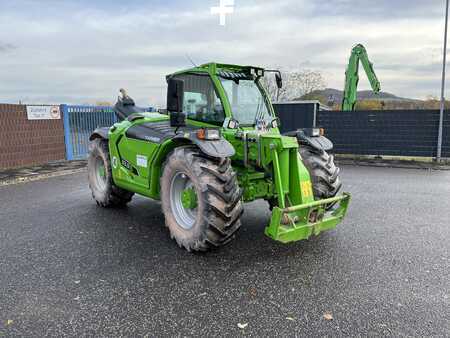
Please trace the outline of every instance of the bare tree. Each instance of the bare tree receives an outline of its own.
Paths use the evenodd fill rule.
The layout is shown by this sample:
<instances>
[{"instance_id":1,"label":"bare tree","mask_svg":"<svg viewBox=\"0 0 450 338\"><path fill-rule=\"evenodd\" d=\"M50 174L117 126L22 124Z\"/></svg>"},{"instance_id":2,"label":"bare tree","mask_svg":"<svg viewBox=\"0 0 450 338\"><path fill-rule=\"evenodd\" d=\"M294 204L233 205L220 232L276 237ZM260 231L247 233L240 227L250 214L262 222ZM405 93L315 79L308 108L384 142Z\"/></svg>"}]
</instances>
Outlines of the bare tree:
<instances>
[{"instance_id":1,"label":"bare tree","mask_svg":"<svg viewBox=\"0 0 450 338\"><path fill-rule=\"evenodd\" d=\"M261 82L263 86L267 92L272 101L274 102L277 100L277 96L278 90L275 80L274 74L270 73L266 74L268 75L265 75ZM285 77L282 72L282 78L284 79Z\"/></svg>"},{"instance_id":2,"label":"bare tree","mask_svg":"<svg viewBox=\"0 0 450 338\"><path fill-rule=\"evenodd\" d=\"M303 71L296 73L296 83L299 89L299 94L298 98L302 97L301 96L309 94L316 90L324 89L326 85L325 79L320 71L307 70L303 70Z\"/></svg>"},{"instance_id":3,"label":"bare tree","mask_svg":"<svg viewBox=\"0 0 450 338\"><path fill-rule=\"evenodd\" d=\"M279 101L289 101L300 98L305 95L309 94L316 90L323 89L326 85L324 77L320 71L306 70L301 70L299 71L282 71L283 87L279 93ZM277 101L277 94L278 90L272 72L264 77L263 83L270 96L273 101Z\"/></svg>"}]
</instances>

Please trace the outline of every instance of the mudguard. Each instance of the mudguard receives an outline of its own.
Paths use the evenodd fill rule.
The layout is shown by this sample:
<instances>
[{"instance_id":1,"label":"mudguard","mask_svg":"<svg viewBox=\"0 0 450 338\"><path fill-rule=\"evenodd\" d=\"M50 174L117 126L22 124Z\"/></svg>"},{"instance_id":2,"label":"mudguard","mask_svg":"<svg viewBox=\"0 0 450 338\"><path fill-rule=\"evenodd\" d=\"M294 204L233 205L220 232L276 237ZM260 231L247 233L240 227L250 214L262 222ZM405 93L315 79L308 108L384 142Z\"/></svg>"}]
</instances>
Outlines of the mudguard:
<instances>
[{"instance_id":1,"label":"mudguard","mask_svg":"<svg viewBox=\"0 0 450 338\"><path fill-rule=\"evenodd\" d=\"M211 157L221 158L222 157L230 157L234 155L235 151L232 145L226 140L222 138L218 140L202 140L197 137L197 127L187 126L176 132L175 128L171 127L168 120L157 122L151 122L139 124L135 124L126 130L126 137L134 139L152 142L161 144L170 139L174 140L185 141L194 144L199 147L202 152Z\"/></svg>"},{"instance_id":2,"label":"mudguard","mask_svg":"<svg viewBox=\"0 0 450 338\"><path fill-rule=\"evenodd\" d=\"M198 146L200 150L208 156L217 158L232 157L235 153L233 146L226 140L222 138L218 140L202 140L198 138L196 132L190 132L186 133L180 133L174 136L172 140L186 140Z\"/></svg>"},{"instance_id":3,"label":"mudguard","mask_svg":"<svg viewBox=\"0 0 450 338\"><path fill-rule=\"evenodd\" d=\"M95 129L88 139L91 141L95 140L93 139L102 138L108 140L109 136L109 127L102 127Z\"/></svg>"},{"instance_id":4,"label":"mudguard","mask_svg":"<svg viewBox=\"0 0 450 338\"><path fill-rule=\"evenodd\" d=\"M323 136L308 136L305 132L301 130L296 130L298 131L294 131L286 133L283 135L294 137L296 137L300 145L301 144L305 144L310 146L318 150L329 151L333 149L333 143L327 138Z\"/></svg>"}]
</instances>

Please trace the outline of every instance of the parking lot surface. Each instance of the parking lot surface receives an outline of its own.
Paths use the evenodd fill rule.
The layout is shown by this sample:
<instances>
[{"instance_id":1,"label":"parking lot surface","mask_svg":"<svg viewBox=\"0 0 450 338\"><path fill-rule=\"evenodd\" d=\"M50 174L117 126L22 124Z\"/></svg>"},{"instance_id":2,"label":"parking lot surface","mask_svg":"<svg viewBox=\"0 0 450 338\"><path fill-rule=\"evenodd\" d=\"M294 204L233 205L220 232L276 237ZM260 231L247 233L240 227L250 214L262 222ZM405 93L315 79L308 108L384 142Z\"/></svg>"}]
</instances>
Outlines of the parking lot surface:
<instances>
[{"instance_id":1,"label":"parking lot surface","mask_svg":"<svg viewBox=\"0 0 450 338\"><path fill-rule=\"evenodd\" d=\"M282 246L262 234L271 214L265 201L246 205L242 228L234 241L222 249L205 254L192 254L179 249L169 237L159 203L138 197L125 209L99 209L91 198L85 172L21 184L0 187L0 336L128 336L132 335L163 336L270 336L333 335L450 336L450 171L438 171L344 166L342 174L346 190L353 196L348 217L338 228L306 241Z\"/></svg>"}]
</instances>

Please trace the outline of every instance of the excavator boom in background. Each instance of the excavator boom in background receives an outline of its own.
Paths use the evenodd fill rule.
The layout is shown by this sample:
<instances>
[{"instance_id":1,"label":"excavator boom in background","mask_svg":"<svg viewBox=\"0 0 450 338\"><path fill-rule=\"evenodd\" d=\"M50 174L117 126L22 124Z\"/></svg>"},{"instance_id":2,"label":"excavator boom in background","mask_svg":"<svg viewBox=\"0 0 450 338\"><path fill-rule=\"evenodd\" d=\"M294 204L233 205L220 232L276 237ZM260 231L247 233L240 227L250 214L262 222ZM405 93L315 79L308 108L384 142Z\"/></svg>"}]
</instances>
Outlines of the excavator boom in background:
<instances>
[{"instance_id":1,"label":"excavator boom in background","mask_svg":"<svg viewBox=\"0 0 450 338\"><path fill-rule=\"evenodd\" d=\"M359 79L359 64L361 63L366 73L373 91L377 94L380 92L381 88L380 83L373 68L373 64L370 62L366 48L362 45L358 43L352 50L346 74L345 86L342 105L342 111L352 111L355 109L355 105L357 101L357 90Z\"/></svg>"}]
</instances>

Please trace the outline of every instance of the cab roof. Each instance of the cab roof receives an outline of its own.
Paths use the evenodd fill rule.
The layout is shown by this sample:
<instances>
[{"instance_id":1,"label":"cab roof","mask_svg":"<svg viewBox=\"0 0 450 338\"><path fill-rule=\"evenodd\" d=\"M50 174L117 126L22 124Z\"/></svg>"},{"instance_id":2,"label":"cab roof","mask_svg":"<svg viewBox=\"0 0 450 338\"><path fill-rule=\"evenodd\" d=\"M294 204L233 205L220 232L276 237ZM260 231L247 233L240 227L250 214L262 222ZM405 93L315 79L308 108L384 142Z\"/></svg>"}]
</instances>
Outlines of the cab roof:
<instances>
[{"instance_id":1,"label":"cab roof","mask_svg":"<svg viewBox=\"0 0 450 338\"><path fill-rule=\"evenodd\" d=\"M183 70L167 75L167 78L176 75L187 73L203 72L211 74L218 75L222 72L230 72L235 73L235 72L239 73L252 74L264 75L264 68L255 66L246 66L230 64L214 63L206 63L195 67Z\"/></svg>"}]
</instances>

